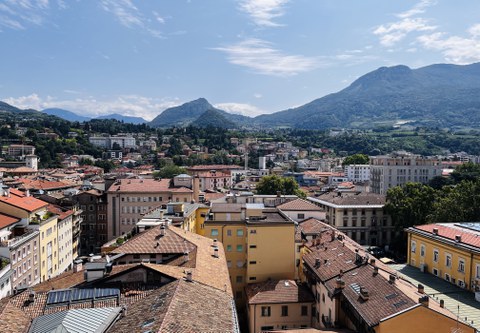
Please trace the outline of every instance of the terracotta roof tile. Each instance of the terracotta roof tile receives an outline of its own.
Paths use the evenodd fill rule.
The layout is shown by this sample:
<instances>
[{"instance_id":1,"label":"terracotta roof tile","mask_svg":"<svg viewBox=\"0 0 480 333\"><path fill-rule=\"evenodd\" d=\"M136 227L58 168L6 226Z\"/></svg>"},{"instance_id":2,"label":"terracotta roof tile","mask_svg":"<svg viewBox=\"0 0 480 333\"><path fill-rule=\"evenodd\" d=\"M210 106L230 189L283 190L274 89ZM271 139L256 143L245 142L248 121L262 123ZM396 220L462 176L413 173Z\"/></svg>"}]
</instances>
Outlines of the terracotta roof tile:
<instances>
[{"instance_id":1,"label":"terracotta roof tile","mask_svg":"<svg viewBox=\"0 0 480 333\"><path fill-rule=\"evenodd\" d=\"M175 188L170 186L170 179L163 179L159 180L151 179L122 179L117 183L112 184L108 190L108 192L123 193L132 193L130 192L139 193L148 193L169 192L190 193L194 193L191 189L184 187Z\"/></svg>"},{"instance_id":2,"label":"terracotta roof tile","mask_svg":"<svg viewBox=\"0 0 480 333\"><path fill-rule=\"evenodd\" d=\"M317 235L321 233L322 231L331 230L330 226L314 218L309 218L300 222L299 221L299 226L302 233L308 235Z\"/></svg>"},{"instance_id":3,"label":"terracotta roof tile","mask_svg":"<svg viewBox=\"0 0 480 333\"><path fill-rule=\"evenodd\" d=\"M0 329L2 333L19 333L26 332L30 326L31 318L29 317L20 309L11 304L9 298L0 301Z\"/></svg>"},{"instance_id":4,"label":"terracotta roof tile","mask_svg":"<svg viewBox=\"0 0 480 333\"><path fill-rule=\"evenodd\" d=\"M22 192L18 190L12 188L10 191L10 196L0 196L0 201L5 203L19 208L26 211L33 212L48 205L46 202L42 201L31 196L27 196Z\"/></svg>"},{"instance_id":5,"label":"terracotta roof tile","mask_svg":"<svg viewBox=\"0 0 480 333\"><path fill-rule=\"evenodd\" d=\"M22 219L18 218L1 213L0 214L0 229L1 229L17 222L21 220Z\"/></svg>"},{"instance_id":6,"label":"terracotta roof tile","mask_svg":"<svg viewBox=\"0 0 480 333\"><path fill-rule=\"evenodd\" d=\"M334 205L340 205L338 206L349 205L362 205L366 206L377 205L385 205L386 196L378 194L364 192L356 193L329 192L314 198L312 201L315 201L315 199L324 201Z\"/></svg>"},{"instance_id":7,"label":"terracotta roof tile","mask_svg":"<svg viewBox=\"0 0 480 333\"><path fill-rule=\"evenodd\" d=\"M314 204L305 200L301 199L296 199L284 203L277 206L278 209L286 211L323 211L321 208Z\"/></svg>"},{"instance_id":8,"label":"terracotta roof tile","mask_svg":"<svg viewBox=\"0 0 480 333\"><path fill-rule=\"evenodd\" d=\"M457 235L461 237L460 244L465 244L473 246L480 248L480 223L478 223L478 231L462 227L462 224L454 223L439 223L435 224L429 224L425 225L415 226L408 230L414 230L416 229L424 231L433 235L433 229L436 228L438 229L438 238L441 239L442 238L454 241Z\"/></svg>"},{"instance_id":9,"label":"terracotta roof tile","mask_svg":"<svg viewBox=\"0 0 480 333\"><path fill-rule=\"evenodd\" d=\"M415 302L404 294L395 284L391 284L380 274L373 275L373 267L369 265L364 265L344 274L341 279L345 282L345 287L342 291L342 293L348 301L365 321L372 327L376 325L384 318L414 306L418 302ZM334 292L336 285L335 278L326 283L326 287L330 292ZM365 288L369 295L368 300L363 300L359 295L360 287Z\"/></svg>"},{"instance_id":10,"label":"terracotta roof tile","mask_svg":"<svg viewBox=\"0 0 480 333\"><path fill-rule=\"evenodd\" d=\"M245 288L249 304L285 303L314 302L314 297L308 288L302 285L297 285L295 281L291 280L272 280L264 282L256 283L247 285Z\"/></svg>"}]
</instances>

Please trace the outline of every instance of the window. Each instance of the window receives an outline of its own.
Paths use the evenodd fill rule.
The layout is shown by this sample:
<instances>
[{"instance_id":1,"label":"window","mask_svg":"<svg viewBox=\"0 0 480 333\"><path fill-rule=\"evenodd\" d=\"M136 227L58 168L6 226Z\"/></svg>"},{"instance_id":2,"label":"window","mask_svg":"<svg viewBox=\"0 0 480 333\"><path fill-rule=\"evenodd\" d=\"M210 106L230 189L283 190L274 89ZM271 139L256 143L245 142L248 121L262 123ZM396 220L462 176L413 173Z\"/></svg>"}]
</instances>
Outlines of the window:
<instances>
[{"instance_id":1,"label":"window","mask_svg":"<svg viewBox=\"0 0 480 333\"><path fill-rule=\"evenodd\" d=\"M218 236L218 229L211 229L211 236Z\"/></svg>"},{"instance_id":2,"label":"window","mask_svg":"<svg viewBox=\"0 0 480 333\"><path fill-rule=\"evenodd\" d=\"M256 277L252 276L250 277L249 278L250 281L255 281L256 279Z\"/></svg>"},{"instance_id":3,"label":"window","mask_svg":"<svg viewBox=\"0 0 480 333\"><path fill-rule=\"evenodd\" d=\"M465 271L465 261L462 259L459 260L458 271L464 273Z\"/></svg>"},{"instance_id":4,"label":"window","mask_svg":"<svg viewBox=\"0 0 480 333\"><path fill-rule=\"evenodd\" d=\"M421 245L420 252L421 257L424 257L425 255L425 246L423 245Z\"/></svg>"},{"instance_id":5,"label":"window","mask_svg":"<svg viewBox=\"0 0 480 333\"><path fill-rule=\"evenodd\" d=\"M230 268L232 267L232 263L229 259L227 262L227 267Z\"/></svg>"},{"instance_id":6,"label":"window","mask_svg":"<svg viewBox=\"0 0 480 333\"><path fill-rule=\"evenodd\" d=\"M446 254L445 263L445 264L447 267L451 267L452 265L452 259L450 254Z\"/></svg>"},{"instance_id":7,"label":"window","mask_svg":"<svg viewBox=\"0 0 480 333\"><path fill-rule=\"evenodd\" d=\"M257 246L255 245L250 245L249 248L254 249L252 248L257 248Z\"/></svg>"},{"instance_id":8,"label":"window","mask_svg":"<svg viewBox=\"0 0 480 333\"><path fill-rule=\"evenodd\" d=\"M232 236L232 230L227 230L227 236Z\"/></svg>"},{"instance_id":9,"label":"window","mask_svg":"<svg viewBox=\"0 0 480 333\"><path fill-rule=\"evenodd\" d=\"M304 219L305 218L305 214L303 213L298 213L297 216L298 219Z\"/></svg>"},{"instance_id":10,"label":"window","mask_svg":"<svg viewBox=\"0 0 480 333\"><path fill-rule=\"evenodd\" d=\"M242 268L244 265L244 264L243 260L237 260L237 266L238 268Z\"/></svg>"},{"instance_id":11,"label":"window","mask_svg":"<svg viewBox=\"0 0 480 333\"><path fill-rule=\"evenodd\" d=\"M281 307L281 316L284 316L282 317L288 316L288 306L285 305Z\"/></svg>"},{"instance_id":12,"label":"window","mask_svg":"<svg viewBox=\"0 0 480 333\"><path fill-rule=\"evenodd\" d=\"M242 283L243 281L243 276L236 276L236 283Z\"/></svg>"},{"instance_id":13,"label":"window","mask_svg":"<svg viewBox=\"0 0 480 333\"><path fill-rule=\"evenodd\" d=\"M411 243L411 251L412 253L416 253L416 243L417 242L413 241Z\"/></svg>"},{"instance_id":14,"label":"window","mask_svg":"<svg viewBox=\"0 0 480 333\"><path fill-rule=\"evenodd\" d=\"M434 262L438 262L439 255L439 251L435 249L433 252L433 260Z\"/></svg>"},{"instance_id":15,"label":"window","mask_svg":"<svg viewBox=\"0 0 480 333\"><path fill-rule=\"evenodd\" d=\"M232 246L231 245L227 245L227 252L231 252L232 250Z\"/></svg>"},{"instance_id":16,"label":"window","mask_svg":"<svg viewBox=\"0 0 480 333\"><path fill-rule=\"evenodd\" d=\"M476 267L476 278L479 279L480 279L480 264L477 264Z\"/></svg>"},{"instance_id":17,"label":"window","mask_svg":"<svg viewBox=\"0 0 480 333\"><path fill-rule=\"evenodd\" d=\"M242 236L244 235L243 229L237 229L237 233L236 231L237 236L241 237Z\"/></svg>"},{"instance_id":18,"label":"window","mask_svg":"<svg viewBox=\"0 0 480 333\"><path fill-rule=\"evenodd\" d=\"M302 305L301 308L301 316L308 316L308 306L304 305Z\"/></svg>"},{"instance_id":19,"label":"window","mask_svg":"<svg viewBox=\"0 0 480 333\"><path fill-rule=\"evenodd\" d=\"M249 264L252 265L256 264L258 262L254 261L249 261Z\"/></svg>"},{"instance_id":20,"label":"window","mask_svg":"<svg viewBox=\"0 0 480 333\"><path fill-rule=\"evenodd\" d=\"M269 306L262 306L261 309L261 313L262 317L270 317L271 315L271 307Z\"/></svg>"},{"instance_id":21,"label":"window","mask_svg":"<svg viewBox=\"0 0 480 333\"><path fill-rule=\"evenodd\" d=\"M243 245L237 245L237 252L243 252Z\"/></svg>"}]
</instances>

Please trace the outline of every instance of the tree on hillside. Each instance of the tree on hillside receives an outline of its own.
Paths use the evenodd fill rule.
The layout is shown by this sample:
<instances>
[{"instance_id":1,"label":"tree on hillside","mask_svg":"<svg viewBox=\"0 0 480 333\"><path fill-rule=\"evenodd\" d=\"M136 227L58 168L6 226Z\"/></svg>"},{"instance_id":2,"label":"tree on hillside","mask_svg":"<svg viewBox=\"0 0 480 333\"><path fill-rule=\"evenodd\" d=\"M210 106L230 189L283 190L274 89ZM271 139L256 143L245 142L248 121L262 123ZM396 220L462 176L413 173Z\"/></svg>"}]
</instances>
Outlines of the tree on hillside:
<instances>
[{"instance_id":1,"label":"tree on hillside","mask_svg":"<svg viewBox=\"0 0 480 333\"><path fill-rule=\"evenodd\" d=\"M454 183L456 184L461 182L462 181L475 181L479 179L480 179L480 164L475 164L471 162L469 162L459 166L452 172L451 177L452 178Z\"/></svg>"},{"instance_id":2,"label":"tree on hillside","mask_svg":"<svg viewBox=\"0 0 480 333\"><path fill-rule=\"evenodd\" d=\"M185 168L180 167L172 164L173 165L167 165L162 168L157 172L154 173L154 177L167 178L172 178L177 175L182 174L186 172Z\"/></svg>"},{"instance_id":3,"label":"tree on hillside","mask_svg":"<svg viewBox=\"0 0 480 333\"><path fill-rule=\"evenodd\" d=\"M348 156L345 158L342 164L344 166L354 164L368 164L369 162L369 156L364 154L353 154L355 155Z\"/></svg>"},{"instance_id":4,"label":"tree on hillside","mask_svg":"<svg viewBox=\"0 0 480 333\"><path fill-rule=\"evenodd\" d=\"M305 197L305 193L299 189L298 183L296 182L294 178L288 177L281 177L277 175L270 175L262 178L256 187L257 194L263 194L274 195L280 193L283 195L296 195L300 197Z\"/></svg>"}]
</instances>

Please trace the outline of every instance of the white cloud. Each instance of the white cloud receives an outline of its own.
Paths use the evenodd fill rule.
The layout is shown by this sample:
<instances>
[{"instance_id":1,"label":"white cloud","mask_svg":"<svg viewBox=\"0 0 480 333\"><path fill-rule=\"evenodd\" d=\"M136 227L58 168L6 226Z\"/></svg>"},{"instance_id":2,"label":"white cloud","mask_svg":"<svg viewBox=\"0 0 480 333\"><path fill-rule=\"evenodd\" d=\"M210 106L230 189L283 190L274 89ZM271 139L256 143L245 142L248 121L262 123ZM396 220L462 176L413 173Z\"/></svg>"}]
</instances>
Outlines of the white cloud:
<instances>
[{"instance_id":1,"label":"white cloud","mask_svg":"<svg viewBox=\"0 0 480 333\"><path fill-rule=\"evenodd\" d=\"M151 20L144 15L134 4L131 0L101 0L101 5L104 10L108 12L113 14L119 22L119 23L128 28L133 29L139 29L155 37L159 38L163 38L161 31L151 26ZM156 12L152 12L156 21L162 24L165 22Z\"/></svg>"},{"instance_id":2,"label":"white cloud","mask_svg":"<svg viewBox=\"0 0 480 333\"><path fill-rule=\"evenodd\" d=\"M321 65L319 58L309 57L301 55L292 55L284 54L283 52L272 47L272 43L260 39L250 38L235 44L223 47L213 48L216 50L225 52L230 63L246 67L257 73L276 76L291 76L302 72L306 72L315 69Z\"/></svg>"},{"instance_id":3,"label":"white cloud","mask_svg":"<svg viewBox=\"0 0 480 333\"><path fill-rule=\"evenodd\" d=\"M285 13L284 7L290 0L239 0L239 6L240 10L248 14L256 25L266 27L275 27L282 25L275 22L273 20L284 15Z\"/></svg>"},{"instance_id":4,"label":"white cloud","mask_svg":"<svg viewBox=\"0 0 480 333\"><path fill-rule=\"evenodd\" d=\"M410 9L402 13L395 15L398 17L404 19L402 18L407 18L415 15L424 13L426 10L426 8L436 4L436 1L428 0L422 0L413 7Z\"/></svg>"},{"instance_id":5,"label":"white cloud","mask_svg":"<svg viewBox=\"0 0 480 333\"><path fill-rule=\"evenodd\" d=\"M49 15L50 9L50 5L48 0L4 0L0 5L0 29L3 28L18 30L25 30L31 25L41 26L46 21L46 17Z\"/></svg>"},{"instance_id":6,"label":"white cloud","mask_svg":"<svg viewBox=\"0 0 480 333\"><path fill-rule=\"evenodd\" d=\"M376 35L380 36L380 43L385 46L389 47L394 45L398 42L405 38L408 34L413 32L430 31L434 30L438 27L430 25L426 19L420 18L412 18L408 17L399 21L380 26L375 29L373 33Z\"/></svg>"},{"instance_id":7,"label":"white cloud","mask_svg":"<svg viewBox=\"0 0 480 333\"><path fill-rule=\"evenodd\" d=\"M254 117L262 114L271 113L271 112L266 111L259 108L255 106L250 104L240 103L220 103L213 105L217 108L233 114L238 114L251 117Z\"/></svg>"},{"instance_id":8,"label":"white cloud","mask_svg":"<svg viewBox=\"0 0 480 333\"><path fill-rule=\"evenodd\" d=\"M475 24L467 30L469 37L449 36L445 33L438 32L424 35L418 37L417 40L422 46L426 48L440 51L448 62L459 64L465 64L480 61L480 24Z\"/></svg>"},{"instance_id":9,"label":"white cloud","mask_svg":"<svg viewBox=\"0 0 480 333\"><path fill-rule=\"evenodd\" d=\"M34 93L27 96L13 97L2 99L7 103L23 109L28 108L32 108L38 110L49 108L62 108L76 113L82 115L93 117L109 114L116 113L128 116L133 116L142 117L147 120L151 120L167 108L182 104L177 98L153 98L136 95L124 95L109 99L103 100L99 100L93 96L80 97L73 99L60 99L50 96L42 97Z\"/></svg>"},{"instance_id":10,"label":"white cloud","mask_svg":"<svg viewBox=\"0 0 480 333\"><path fill-rule=\"evenodd\" d=\"M262 94L258 93L256 93L253 95L255 98L259 98L258 99L263 97Z\"/></svg>"}]
</instances>

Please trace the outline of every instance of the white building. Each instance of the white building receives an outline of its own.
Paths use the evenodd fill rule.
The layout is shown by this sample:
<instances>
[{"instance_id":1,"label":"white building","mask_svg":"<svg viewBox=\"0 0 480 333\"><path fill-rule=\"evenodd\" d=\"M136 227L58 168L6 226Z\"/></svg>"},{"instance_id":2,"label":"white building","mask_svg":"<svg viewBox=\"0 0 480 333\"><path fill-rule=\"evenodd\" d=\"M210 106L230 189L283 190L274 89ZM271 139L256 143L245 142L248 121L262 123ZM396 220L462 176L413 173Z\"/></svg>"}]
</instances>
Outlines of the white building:
<instances>
[{"instance_id":1,"label":"white building","mask_svg":"<svg viewBox=\"0 0 480 333\"><path fill-rule=\"evenodd\" d=\"M114 144L118 144L121 148L132 148L136 147L136 142L134 137L128 137L116 136L114 137L89 137L89 142L94 145L99 147L106 148L113 148Z\"/></svg>"},{"instance_id":2,"label":"white building","mask_svg":"<svg viewBox=\"0 0 480 333\"><path fill-rule=\"evenodd\" d=\"M353 165L348 165L344 167L345 176L347 177L348 181L355 182L360 182L369 181L370 179L370 165L366 164L351 164Z\"/></svg>"},{"instance_id":3,"label":"white building","mask_svg":"<svg viewBox=\"0 0 480 333\"><path fill-rule=\"evenodd\" d=\"M442 174L442 166L439 160L435 158L429 158L404 152L397 152L388 156L378 156L370 158L370 171L371 175L370 179L371 191L378 194L386 194L388 189L392 187L403 185L408 182L418 182L426 184L433 178Z\"/></svg>"}]
</instances>

